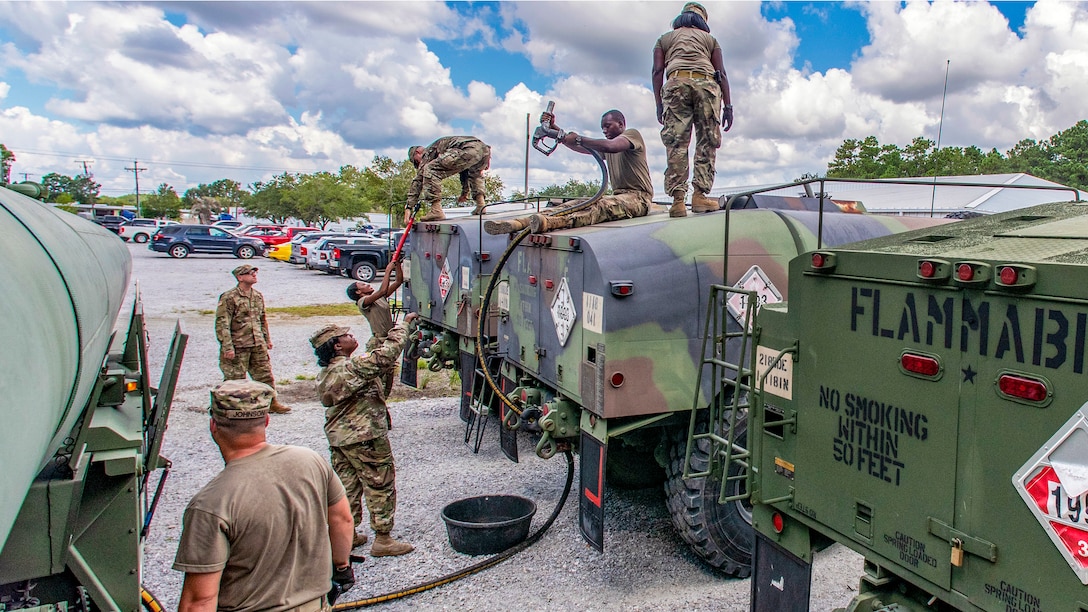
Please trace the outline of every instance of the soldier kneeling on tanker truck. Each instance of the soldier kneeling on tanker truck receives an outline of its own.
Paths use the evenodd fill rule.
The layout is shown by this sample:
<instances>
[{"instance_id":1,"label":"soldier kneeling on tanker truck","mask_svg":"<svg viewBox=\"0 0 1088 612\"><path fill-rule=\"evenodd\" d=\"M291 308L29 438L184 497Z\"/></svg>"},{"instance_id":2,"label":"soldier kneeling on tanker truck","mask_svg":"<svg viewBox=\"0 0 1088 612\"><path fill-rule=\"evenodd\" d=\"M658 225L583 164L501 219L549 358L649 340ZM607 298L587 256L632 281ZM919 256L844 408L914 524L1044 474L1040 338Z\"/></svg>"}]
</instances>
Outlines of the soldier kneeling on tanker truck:
<instances>
[{"instance_id":1,"label":"soldier kneeling on tanker truck","mask_svg":"<svg viewBox=\"0 0 1088 612\"><path fill-rule=\"evenodd\" d=\"M586 208L565 214L561 211L546 212L508 220L486 222L484 228L488 234L502 234L520 231L529 226L534 234L622 219L646 216L652 203L653 189L647 162L646 149L642 135L635 128L627 128L624 115L619 110L609 110L601 117L601 127L605 139L590 138L574 132L561 132L560 141L568 148L576 152L589 155L593 151L604 154L613 194L604 195ZM541 122L558 131L553 114L546 112L541 115ZM574 208L586 199L569 202L569 208Z\"/></svg>"},{"instance_id":2,"label":"soldier kneeling on tanker truck","mask_svg":"<svg viewBox=\"0 0 1088 612\"><path fill-rule=\"evenodd\" d=\"M485 185L482 173L490 167L490 147L477 138L469 136L448 136L437 140L427 147L413 146L409 148L408 158L418 170L408 190L404 222L407 227L411 217L423 202L429 203L428 212L419 220L424 221L437 221L446 219L441 204L441 180L458 173L462 188L458 203L465 203L470 194L476 204L472 215L485 215Z\"/></svg>"}]
</instances>

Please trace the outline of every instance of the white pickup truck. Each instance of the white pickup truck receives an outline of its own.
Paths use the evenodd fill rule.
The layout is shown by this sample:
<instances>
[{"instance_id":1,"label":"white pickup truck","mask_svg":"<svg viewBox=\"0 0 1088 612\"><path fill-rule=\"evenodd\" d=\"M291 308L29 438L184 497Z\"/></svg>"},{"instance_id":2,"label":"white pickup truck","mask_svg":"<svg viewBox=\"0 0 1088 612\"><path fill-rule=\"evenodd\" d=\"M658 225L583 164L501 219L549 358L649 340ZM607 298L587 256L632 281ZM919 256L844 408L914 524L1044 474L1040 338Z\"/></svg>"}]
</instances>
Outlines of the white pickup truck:
<instances>
[{"instance_id":1,"label":"white pickup truck","mask_svg":"<svg viewBox=\"0 0 1088 612\"><path fill-rule=\"evenodd\" d=\"M133 242L142 244L148 242L151 237L155 234L158 228L167 225L176 224L176 221L144 218L135 218L120 226L118 234L125 241L132 240Z\"/></svg>"}]
</instances>

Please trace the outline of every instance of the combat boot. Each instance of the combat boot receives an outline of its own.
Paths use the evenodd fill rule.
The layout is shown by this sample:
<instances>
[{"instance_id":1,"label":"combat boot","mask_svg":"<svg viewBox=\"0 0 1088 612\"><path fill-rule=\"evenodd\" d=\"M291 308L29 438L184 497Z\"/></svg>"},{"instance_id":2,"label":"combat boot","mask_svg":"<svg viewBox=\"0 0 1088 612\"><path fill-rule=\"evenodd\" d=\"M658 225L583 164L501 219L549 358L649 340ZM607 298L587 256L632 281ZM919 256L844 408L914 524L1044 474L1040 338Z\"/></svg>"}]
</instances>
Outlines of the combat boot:
<instances>
[{"instance_id":1,"label":"combat boot","mask_svg":"<svg viewBox=\"0 0 1088 612\"><path fill-rule=\"evenodd\" d=\"M436 221L444 220L446 217L443 212L440 200L433 200L428 211L420 220L421 222Z\"/></svg>"},{"instance_id":2,"label":"combat boot","mask_svg":"<svg viewBox=\"0 0 1088 612\"><path fill-rule=\"evenodd\" d=\"M571 227L571 221L569 217L562 217L540 214L535 214L530 217L530 224L531 232L537 234L569 228Z\"/></svg>"},{"instance_id":3,"label":"combat boot","mask_svg":"<svg viewBox=\"0 0 1088 612\"><path fill-rule=\"evenodd\" d=\"M685 217L687 214L687 210L685 204L685 193L679 192L674 195L674 202L669 211L669 216L674 218L681 217Z\"/></svg>"},{"instance_id":4,"label":"combat boot","mask_svg":"<svg viewBox=\"0 0 1088 612\"><path fill-rule=\"evenodd\" d=\"M414 547L407 543L395 540L387 533L377 533L376 538L371 548L370 557L396 556L403 555L413 551Z\"/></svg>"},{"instance_id":5,"label":"combat boot","mask_svg":"<svg viewBox=\"0 0 1088 612\"><path fill-rule=\"evenodd\" d=\"M510 220L492 221L488 221L484 223L484 229L488 234L495 235L507 234L520 231L529 226L529 217L519 217Z\"/></svg>"},{"instance_id":6,"label":"combat boot","mask_svg":"<svg viewBox=\"0 0 1088 612\"><path fill-rule=\"evenodd\" d=\"M719 204L717 199L713 199L708 196L697 190L693 193L692 200L692 213L700 213L713 212L719 210Z\"/></svg>"},{"instance_id":7,"label":"combat boot","mask_svg":"<svg viewBox=\"0 0 1088 612\"><path fill-rule=\"evenodd\" d=\"M281 403L278 399L274 399L270 406L269 412L277 414L283 414L291 412L291 408Z\"/></svg>"},{"instance_id":8,"label":"combat boot","mask_svg":"<svg viewBox=\"0 0 1088 612\"><path fill-rule=\"evenodd\" d=\"M368 539L368 534L356 531L354 532L353 541L352 547L355 548L363 545L367 543Z\"/></svg>"},{"instance_id":9,"label":"combat boot","mask_svg":"<svg viewBox=\"0 0 1088 612\"><path fill-rule=\"evenodd\" d=\"M485 205L485 201L484 196L482 194L475 196L475 201L476 205L471 214L474 215L482 215L486 214Z\"/></svg>"}]
</instances>

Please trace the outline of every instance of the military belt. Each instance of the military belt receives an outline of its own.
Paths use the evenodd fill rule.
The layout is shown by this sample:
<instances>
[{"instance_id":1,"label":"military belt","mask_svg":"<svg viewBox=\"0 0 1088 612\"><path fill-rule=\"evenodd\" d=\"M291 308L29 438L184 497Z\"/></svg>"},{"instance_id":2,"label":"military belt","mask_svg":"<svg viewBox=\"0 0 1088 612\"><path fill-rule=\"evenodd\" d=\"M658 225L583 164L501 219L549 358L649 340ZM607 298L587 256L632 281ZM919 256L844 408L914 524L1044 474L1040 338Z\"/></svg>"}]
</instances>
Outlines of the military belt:
<instances>
[{"instance_id":1,"label":"military belt","mask_svg":"<svg viewBox=\"0 0 1088 612\"><path fill-rule=\"evenodd\" d=\"M713 76L701 72L689 70L676 70L668 75L668 79L677 78L687 78L699 80L702 79L711 79Z\"/></svg>"}]
</instances>

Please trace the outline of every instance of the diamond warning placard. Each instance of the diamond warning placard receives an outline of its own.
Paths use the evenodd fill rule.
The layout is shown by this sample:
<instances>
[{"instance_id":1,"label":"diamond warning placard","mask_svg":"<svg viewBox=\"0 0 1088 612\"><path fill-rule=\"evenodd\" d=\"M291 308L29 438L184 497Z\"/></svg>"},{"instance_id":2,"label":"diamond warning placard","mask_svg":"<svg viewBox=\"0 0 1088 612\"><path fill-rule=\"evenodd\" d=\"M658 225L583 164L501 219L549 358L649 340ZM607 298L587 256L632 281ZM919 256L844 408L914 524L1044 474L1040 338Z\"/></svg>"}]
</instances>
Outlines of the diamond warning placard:
<instances>
[{"instance_id":1,"label":"diamond warning placard","mask_svg":"<svg viewBox=\"0 0 1088 612\"><path fill-rule=\"evenodd\" d=\"M448 259L444 258L443 261L443 265L438 280L440 295L444 303L453 285L450 267L449 266Z\"/></svg>"},{"instance_id":2,"label":"diamond warning placard","mask_svg":"<svg viewBox=\"0 0 1088 612\"><path fill-rule=\"evenodd\" d=\"M1088 418L1085 413L1087 403L1013 476L1013 484L1041 525L1083 584L1088 585L1088 477Z\"/></svg>"},{"instance_id":3,"label":"diamond warning placard","mask_svg":"<svg viewBox=\"0 0 1088 612\"><path fill-rule=\"evenodd\" d=\"M765 304L782 302L782 295L759 266L753 265L733 287L749 291L754 291L760 302L756 305L757 309ZM745 314L747 295L734 293L727 300L728 309L735 319L740 323Z\"/></svg>"}]
</instances>

